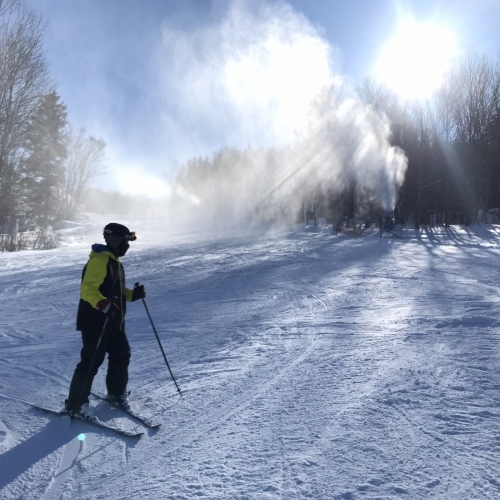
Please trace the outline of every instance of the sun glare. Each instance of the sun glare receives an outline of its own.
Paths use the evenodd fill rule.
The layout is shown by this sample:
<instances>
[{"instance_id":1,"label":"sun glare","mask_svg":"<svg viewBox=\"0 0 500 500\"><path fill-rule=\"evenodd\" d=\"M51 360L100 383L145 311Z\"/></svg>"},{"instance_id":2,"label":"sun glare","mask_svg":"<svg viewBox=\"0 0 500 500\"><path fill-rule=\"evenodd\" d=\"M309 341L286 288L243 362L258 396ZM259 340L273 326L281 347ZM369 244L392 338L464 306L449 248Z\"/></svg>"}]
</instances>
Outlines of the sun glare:
<instances>
[{"instance_id":1,"label":"sun glare","mask_svg":"<svg viewBox=\"0 0 500 500\"><path fill-rule=\"evenodd\" d=\"M374 67L374 76L377 80L391 88L404 99L424 99L430 97L442 82L444 76L456 54L456 37L451 30L442 25L436 24L419 24L412 17L403 20L393 35L383 46Z\"/></svg>"},{"instance_id":2,"label":"sun glare","mask_svg":"<svg viewBox=\"0 0 500 500\"><path fill-rule=\"evenodd\" d=\"M151 199L159 199L171 193L171 188L167 181L159 175L149 172L141 166L124 163L112 171L120 173L113 176L114 184L114 188L123 193L134 195L149 197Z\"/></svg>"}]
</instances>

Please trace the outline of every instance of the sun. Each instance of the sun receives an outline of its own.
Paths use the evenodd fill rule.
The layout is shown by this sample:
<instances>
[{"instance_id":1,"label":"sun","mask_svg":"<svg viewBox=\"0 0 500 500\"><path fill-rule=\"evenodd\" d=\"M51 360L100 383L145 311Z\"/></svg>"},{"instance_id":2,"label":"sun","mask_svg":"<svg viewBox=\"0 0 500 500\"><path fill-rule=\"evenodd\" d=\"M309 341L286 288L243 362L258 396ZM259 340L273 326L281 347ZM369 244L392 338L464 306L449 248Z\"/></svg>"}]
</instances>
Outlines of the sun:
<instances>
[{"instance_id":1,"label":"sun","mask_svg":"<svg viewBox=\"0 0 500 500\"><path fill-rule=\"evenodd\" d=\"M382 47L374 65L373 74L375 79L391 88L404 99L428 99L441 84L445 75L457 53L457 41L454 32L443 25L431 23L418 24L413 17L408 17L401 22L393 35Z\"/></svg>"}]
</instances>

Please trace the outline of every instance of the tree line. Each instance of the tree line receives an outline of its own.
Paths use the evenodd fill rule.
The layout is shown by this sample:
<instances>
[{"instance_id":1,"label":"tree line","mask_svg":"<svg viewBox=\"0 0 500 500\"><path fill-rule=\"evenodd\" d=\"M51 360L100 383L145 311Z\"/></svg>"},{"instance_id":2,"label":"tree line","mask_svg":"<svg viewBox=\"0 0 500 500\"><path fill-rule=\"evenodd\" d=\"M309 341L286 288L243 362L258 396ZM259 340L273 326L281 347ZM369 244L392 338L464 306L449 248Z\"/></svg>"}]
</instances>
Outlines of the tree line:
<instances>
[{"instance_id":1,"label":"tree line","mask_svg":"<svg viewBox=\"0 0 500 500\"><path fill-rule=\"evenodd\" d=\"M396 222L413 224L417 228L427 224L470 224L480 210L485 223L487 214L500 208L500 65L479 54L469 53L454 64L436 95L430 101L402 101L396 94L367 78L354 92L337 82L323 92L311 106L311 116L315 117L309 137L297 137L295 144L280 150L273 148L224 148L209 158L192 158L177 171L173 193L177 206L190 206L195 214L205 217L231 216L242 221L292 221L322 217L332 224L361 218L368 222L378 220L384 210L394 210ZM88 195L90 182L94 176L105 173L105 142L68 123L67 108L51 83L43 48L45 25L42 18L27 7L23 0L0 0L0 250L15 250L24 247L18 233L32 227L40 229L39 246L44 246L46 230L56 221L75 218ZM389 156L393 159L391 169L373 168ZM398 150L405 153L405 170L398 158ZM397 191L394 196L390 192L391 182Z\"/></svg>"},{"instance_id":2,"label":"tree line","mask_svg":"<svg viewBox=\"0 0 500 500\"><path fill-rule=\"evenodd\" d=\"M500 208L500 66L483 55L470 53L454 63L433 102L401 103L390 93L366 80L359 90L361 98L379 111L387 114L391 122L392 141L404 150L409 161L404 183L399 192L396 215L402 223L411 217L417 229L423 224L440 223L445 225L454 224L468 224L473 220L477 220L476 212L480 211L485 223L487 212Z\"/></svg>"},{"instance_id":3,"label":"tree line","mask_svg":"<svg viewBox=\"0 0 500 500\"><path fill-rule=\"evenodd\" d=\"M42 18L31 9L21 0L0 0L0 250L14 250L22 248L25 244L19 234L23 229L37 227L41 232L36 241L40 247L46 244L45 233L54 221L71 218L76 215L90 180L93 176L103 172L105 145L104 141L87 135L85 129L72 127L67 118L67 108L51 83L43 48L43 39L46 27Z\"/></svg>"},{"instance_id":4,"label":"tree line","mask_svg":"<svg viewBox=\"0 0 500 500\"><path fill-rule=\"evenodd\" d=\"M284 214L303 220L306 212L334 224L361 218L368 222L379 221L384 210L393 210L397 223L413 224L415 228L431 224L468 224L475 220L487 221L486 214L494 214L497 222L500 202L500 65L477 53L470 53L455 62L435 96L429 101L402 101L395 93L367 78L356 90L356 97L364 106L365 119L379 121L387 118L390 130L389 142L404 152L408 161L404 179L399 183L395 207L384 207L372 184L363 182L362 176L347 170L352 158L344 157L343 173L339 171L334 158L324 158L320 166L315 155L302 155L297 149L284 151L223 150L208 158L191 159L178 173L177 181L186 190L213 206L222 204L225 211L239 210L242 196L250 189L254 199L260 198L255 193L261 190L256 182L249 182L248 169L257 168L264 191L269 189L269 181L278 165L297 163L297 158L308 166L301 169L306 175L299 176L293 191L286 189L286 196L279 198L276 191L287 186L286 175L280 175L286 180L272 179L275 190L269 200L272 210L263 210L261 198L258 207L249 208L247 215L252 217L264 213L272 219ZM354 97L341 86L329 90L314 104L324 116ZM316 142L319 155L326 142L334 142L344 124L325 120L322 126L323 141ZM337 150L357 147L353 138L341 133L342 141L336 145ZM222 194L224 187L238 194L231 203Z\"/></svg>"}]
</instances>

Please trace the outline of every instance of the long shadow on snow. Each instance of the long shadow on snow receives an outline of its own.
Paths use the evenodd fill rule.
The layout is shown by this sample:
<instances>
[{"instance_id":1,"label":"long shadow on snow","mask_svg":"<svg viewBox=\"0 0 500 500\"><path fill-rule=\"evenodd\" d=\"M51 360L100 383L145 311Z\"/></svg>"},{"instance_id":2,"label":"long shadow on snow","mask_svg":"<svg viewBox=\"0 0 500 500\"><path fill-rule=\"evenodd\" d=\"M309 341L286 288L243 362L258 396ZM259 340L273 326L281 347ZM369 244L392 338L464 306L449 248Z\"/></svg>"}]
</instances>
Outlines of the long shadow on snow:
<instances>
[{"instance_id":1,"label":"long shadow on snow","mask_svg":"<svg viewBox=\"0 0 500 500\"><path fill-rule=\"evenodd\" d=\"M265 252L241 262L233 267L217 269L208 267L205 272L195 276L188 274L188 268L183 271L190 280L180 279L175 283L169 278L169 269L165 268L152 279L158 283L164 275L164 285L159 292L153 291L148 297L148 303L152 312L168 307L168 315L158 314L158 325L162 330L162 316L167 330L173 326L183 323L182 315L186 313L186 301L190 302L190 321L206 325L210 319L210 308L226 302L244 302L254 299L262 299L263 293L269 292L282 284L304 284L304 278L312 286L320 288L325 277L329 275L337 276L339 272L352 269L356 274L359 270L359 263L363 262L363 267L375 265L389 254L391 245L377 238L359 244L356 240L349 240L337 237L326 236L318 238L301 238L295 246L286 248L283 252L271 254ZM152 260L168 259L169 252L159 251L148 257ZM266 312L259 309L259 315L262 321L266 320ZM241 254L248 253L248 247L241 245ZM244 319L235 313L234 322L240 322ZM367 242L371 247L371 251L366 251ZM272 307L269 311L270 317L274 314ZM302 250L307 244L307 252ZM222 330L225 325L218 325Z\"/></svg>"},{"instance_id":2,"label":"long shadow on snow","mask_svg":"<svg viewBox=\"0 0 500 500\"><path fill-rule=\"evenodd\" d=\"M60 417L55 417L41 430L16 446L7 451L0 456L0 491L9 484L40 461L71 441L78 433L73 429L65 428L61 426Z\"/></svg>"},{"instance_id":3,"label":"long shadow on snow","mask_svg":"<svg viewBox=\"0 0 500 500\"><path fill-rule=\"evenodd\" d=\"M426 227L420 230L415 230L415 236L418 241L425 244L435 246L446 244L452 242L462 247L471 247L476 248L481 243L494 243L499 240L499 235L494 226L490 227L478 226L465 227L461 226L460 227L464 234L459 233L454 226L447 227L431 228Z\"/></svg>"}]
</instances>

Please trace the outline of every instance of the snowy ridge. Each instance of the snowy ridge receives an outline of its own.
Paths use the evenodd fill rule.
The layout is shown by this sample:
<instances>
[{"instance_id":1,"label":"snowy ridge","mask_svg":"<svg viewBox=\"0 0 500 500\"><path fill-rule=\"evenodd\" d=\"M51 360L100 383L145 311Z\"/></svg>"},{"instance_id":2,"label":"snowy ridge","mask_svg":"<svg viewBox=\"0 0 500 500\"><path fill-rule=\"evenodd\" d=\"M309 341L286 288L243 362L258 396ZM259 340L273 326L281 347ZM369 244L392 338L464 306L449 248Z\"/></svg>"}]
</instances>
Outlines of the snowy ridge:
<instances>
[{"instance_id":1,"label":"snowy ridge","mask_svg":"<svg viewBox=\"0 0 500 500\"><path fill-rule=\"evenodd\" d=\"M129 389L135 402L163 426L152 432L102 403L96 409L104 421L147 432L139 442L31 411L21 400L36 401L56 408L62 405L80 349L80 338L74 327L79 279L92 239L49 251L0 254L0 304L9 313L0 316L0 498L5 499L122 499L125 490L128 498L216 499L361 499L390 498L495 499L499 497L498 460L500 449L500 265L500 232L495 226L405 232L405 239L378 238L376 231L355 239L324 231L305 232L294 229L274 233L232 234L223 237L167 234L161 243L154 222L135 222L139 238L123 260L129 286L138 281L146 283L148 306L183 395L180 399L166 368L141 303L129 305L127 329L132 351ZM96 377L95 391L104 392L104 368ZM85 441L76 437L84 431Z\"/></svg>"}]
</instances>

